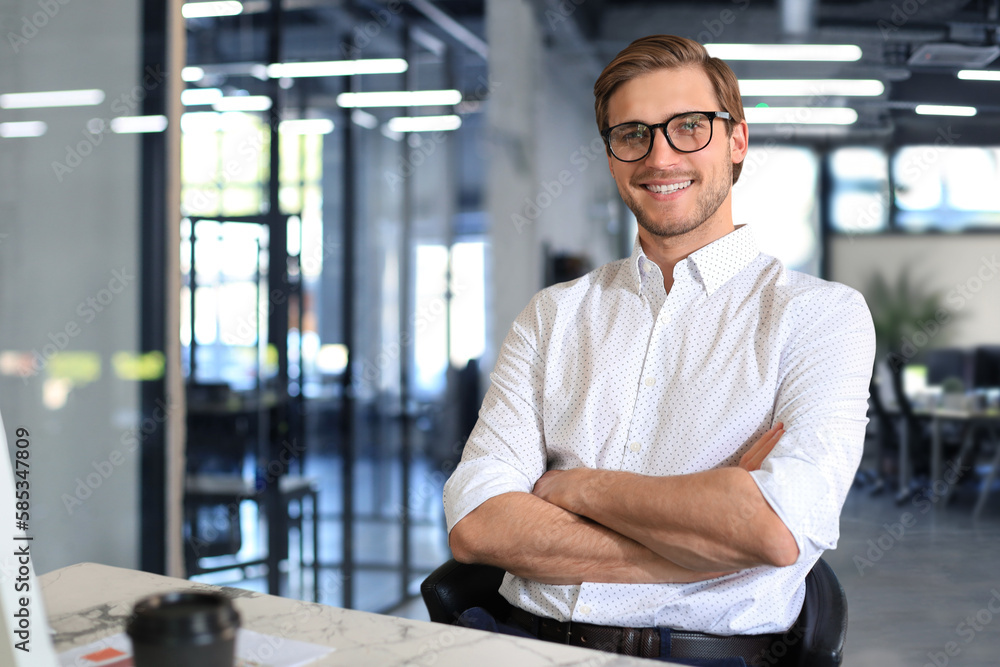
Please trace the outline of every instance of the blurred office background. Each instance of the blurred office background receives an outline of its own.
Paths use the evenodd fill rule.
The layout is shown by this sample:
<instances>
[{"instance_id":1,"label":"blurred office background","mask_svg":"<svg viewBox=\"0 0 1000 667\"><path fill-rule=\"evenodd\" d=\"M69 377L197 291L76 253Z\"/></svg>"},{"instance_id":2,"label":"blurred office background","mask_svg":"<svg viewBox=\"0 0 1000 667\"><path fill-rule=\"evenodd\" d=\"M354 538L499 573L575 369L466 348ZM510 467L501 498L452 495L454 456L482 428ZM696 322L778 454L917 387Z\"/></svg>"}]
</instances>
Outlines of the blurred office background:
<instances>
[{"instance_id":1,"label":"blurred office background","mask_svg":"<svg viewBox=\"0 0 1000 667\"><path fill-rule=\"evenodd\" d=\"M864 291L879 329L882 362L862 473L845 510L842 547L830 555L852 601L853 664L917 664L955 638L968 665L998 642L988 623L967 645L955 626L987 604L998 577L1000 494L988 495L1000 380L994 345L1000 343L1000 41L998 0L739 0L695 3L592 0L299 0L82 2L78 0L0 0L0 404L8 430L20 426L31 432L32 530L38 572L91 561L246 587L372 611L421 614L406 606L424 575L448 557L439 492L469 433L505 330L534 292L629 253L636 223L617 196L593 117L592 83L605 64L632 39L658 31L696 38L729 62L742 82L752 145L734 195L735 220L752 225L764 249L793 267ZM968 472L940 494L943 466L958 459ZM919 519L904 538L881 539L909 511ZM906 639L881 648L878 632L903 625ZM943 455L931 456L936 425Z\"/></svg>"}]
</instances>

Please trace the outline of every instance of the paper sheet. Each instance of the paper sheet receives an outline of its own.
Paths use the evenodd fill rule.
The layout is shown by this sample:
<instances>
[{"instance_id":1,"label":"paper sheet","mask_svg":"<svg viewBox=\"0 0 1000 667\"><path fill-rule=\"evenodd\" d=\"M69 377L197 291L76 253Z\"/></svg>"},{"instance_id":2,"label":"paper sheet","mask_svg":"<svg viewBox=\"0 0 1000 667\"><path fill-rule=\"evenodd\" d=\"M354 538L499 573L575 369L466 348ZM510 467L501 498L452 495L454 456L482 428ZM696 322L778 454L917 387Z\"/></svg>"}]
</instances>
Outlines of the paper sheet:
<instances>
[{"instance_id":1,"label":"paper sheet","mask_svg":"<svg viewBox=\"0 0 1000 667\"><path fill-rule=\"evenodd\" d=\"M260 633L240 628L238 632L236 648L237 659L235 667L303 667L334 651L332 648ZM87 645L59 654L60 667L133 667L131 641L125 633L120 633Z\"/></svg>"}]
</instances>

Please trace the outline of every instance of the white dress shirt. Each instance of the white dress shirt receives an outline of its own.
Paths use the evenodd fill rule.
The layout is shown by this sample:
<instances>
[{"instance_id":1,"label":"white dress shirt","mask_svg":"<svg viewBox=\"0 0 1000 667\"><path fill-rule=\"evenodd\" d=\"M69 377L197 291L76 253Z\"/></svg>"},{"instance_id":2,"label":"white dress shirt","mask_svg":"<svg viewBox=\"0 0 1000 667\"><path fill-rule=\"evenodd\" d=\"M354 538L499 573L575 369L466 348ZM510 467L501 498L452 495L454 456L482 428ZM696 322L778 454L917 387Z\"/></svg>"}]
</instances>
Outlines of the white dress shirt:
<instances>
[{"instance_id":1,"label":"white dress shirt","mask_svg":"<svg viewBox=\"0 0 1000 667\"><path fill-rule=\"evenodd\" d=\"M547 585L507 574L500 591L510 602L530 612L559 620L634 627L658 626L728 635L782 632L791 626L801 610L805 576L825 549L835 548L839 534L839 514L861 458L875 340L870 314L861 294L848 287L785 269L778 260L760 251L750 228L742 226L677 263L668 295L658 266L645 257L637 237L631 257L607 264L572 282L555 285L538 293L515 321L502 346L478 420L458 466L444 488L448 530L485 500L507 492L529 492L546 469L595 468L660 476L679 475L737 465L741 456L773 423L783 422L786 433L753 477L764 497L794 536L800 554L796 564L783 568L760 566L707 581L687 584L617 584Z\"/></svg>"}]
</instances>

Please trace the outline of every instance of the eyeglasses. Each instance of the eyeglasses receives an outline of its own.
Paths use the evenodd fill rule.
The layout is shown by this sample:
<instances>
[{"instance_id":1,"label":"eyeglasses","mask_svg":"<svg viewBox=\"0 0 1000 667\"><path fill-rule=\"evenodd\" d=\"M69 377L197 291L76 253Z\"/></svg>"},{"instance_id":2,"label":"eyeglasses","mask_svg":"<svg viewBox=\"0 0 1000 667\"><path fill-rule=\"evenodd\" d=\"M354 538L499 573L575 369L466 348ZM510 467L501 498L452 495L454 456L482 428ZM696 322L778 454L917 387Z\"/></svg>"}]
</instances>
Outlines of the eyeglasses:
<instances>
[{"instance_id":1,"label":"eyeglasses","mask_svg":"<svg viewBox=\"0 0 1000 667\"><path fill-rule=\"evenodd\" d=\"M643 159L651 152L654 141L655 131L661 128L670 146L677 152L692 153L703 149L711 142L715 118L727 120L731 118L729 112L715 112L693 111L679 114L662 123L652 125L636 122L623 123L612 127L601 133L612 154L619 160L625 162L635 162Z\"/></svg>"}]
</instances>

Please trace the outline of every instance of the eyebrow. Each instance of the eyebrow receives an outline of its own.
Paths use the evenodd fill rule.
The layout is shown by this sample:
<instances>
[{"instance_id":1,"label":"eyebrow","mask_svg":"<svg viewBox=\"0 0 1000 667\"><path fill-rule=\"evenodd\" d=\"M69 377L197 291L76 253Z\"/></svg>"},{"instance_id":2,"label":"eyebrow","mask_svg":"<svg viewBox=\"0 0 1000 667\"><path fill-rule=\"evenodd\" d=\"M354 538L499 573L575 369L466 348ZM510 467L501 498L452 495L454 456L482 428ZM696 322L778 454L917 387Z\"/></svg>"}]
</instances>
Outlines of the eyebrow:
<instances>
[{"instance_id":1,"label":"eyebrow","mask_svg":"<svg viewBox=\"0 0 1000 667\"><path fill-rule=\"evenodd\" d=\"M609 127L614 127L620 125L632 123L638 123L650 126L656 124L664 123L674 118L688 114L699 112L699 109L692 109L684 111L668 116L664 116L660 123L651 123L644 120L639 120L633 119L627 120L617 123L609 124Z\"/></svg>"}]
</instances>

